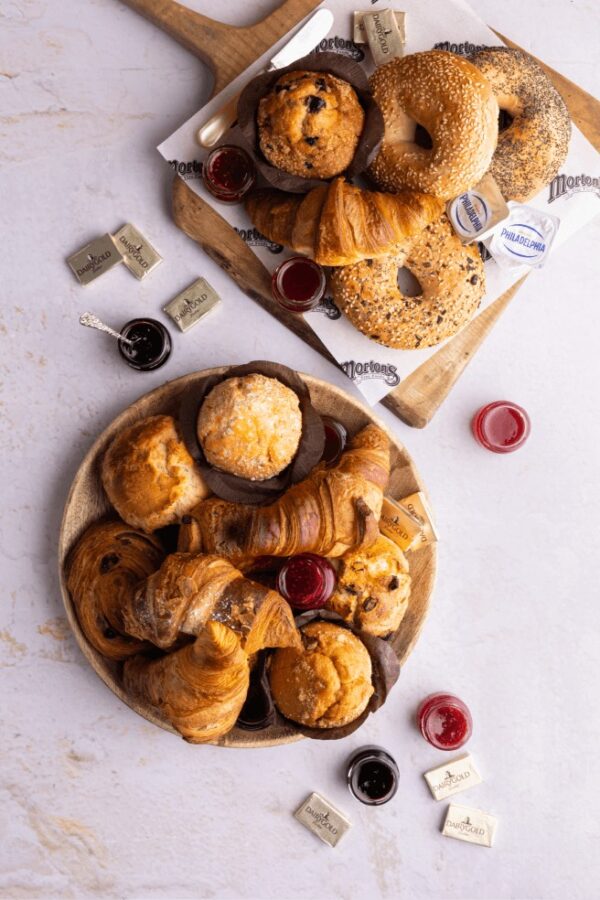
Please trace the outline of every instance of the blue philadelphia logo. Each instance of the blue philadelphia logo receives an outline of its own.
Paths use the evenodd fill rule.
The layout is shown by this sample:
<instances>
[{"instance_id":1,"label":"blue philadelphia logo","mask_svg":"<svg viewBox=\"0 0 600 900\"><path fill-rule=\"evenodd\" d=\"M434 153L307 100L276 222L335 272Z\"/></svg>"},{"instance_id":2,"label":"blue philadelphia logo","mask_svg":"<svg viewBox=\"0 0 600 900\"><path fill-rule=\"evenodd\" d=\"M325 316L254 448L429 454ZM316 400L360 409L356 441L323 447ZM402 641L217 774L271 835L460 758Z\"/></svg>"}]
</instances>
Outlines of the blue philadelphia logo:
<instances>
[{"instance_id":1,"label":"blue philadelphia logo","mask_svg":"<svg viewBox=\"0 0 600 900\"><path fill-rule=\"evenodd\" d=\"M541 259L546 251L546 244L543 234L532 226L522 223L515 223L503 228L500 235L504 248L514 256L530 260L533 259Z\"/></svg>"}]
</instances>

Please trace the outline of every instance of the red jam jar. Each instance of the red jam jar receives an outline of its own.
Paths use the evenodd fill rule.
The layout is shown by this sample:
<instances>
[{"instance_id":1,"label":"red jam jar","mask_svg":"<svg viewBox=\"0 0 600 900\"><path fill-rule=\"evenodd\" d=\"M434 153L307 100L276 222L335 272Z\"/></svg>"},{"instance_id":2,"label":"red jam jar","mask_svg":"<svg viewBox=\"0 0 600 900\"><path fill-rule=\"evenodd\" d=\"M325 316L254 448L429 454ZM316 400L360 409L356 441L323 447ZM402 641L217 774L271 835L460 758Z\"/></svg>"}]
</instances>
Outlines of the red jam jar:
<instances>
[{"instance_id":1,"label":"red jam jar","mask_svg":"<svg viewBox=\"0 0 600 900\"><path fill-rule=\"evenodd\" d=\"M489 450L498 453L506 453L515 451L525 443L529 436L530 430L530 420L528 414L522 407L508 401L497 401L480 408L474 416L471 425L474 437L480 445Z\"/></svg>"},{"instance_id":2,"label":"red jam jar","mask_svg":"<svg viewBox=\"0 0 600 900\"><path fill-rule=\"evenodd\" d=\"M324 295L326 287L326 278L323 268L309 258L303 257L294 257L283 262L274 272L272 278L272 295L287 310L298 313L306 312L316 307Z\"/></svg>"},{"instance_id":3,"label":"red jam jar","mask_svg":"<svg viewBox=\"0 0 600 900\"><path fill-rule=\"evenodd\" d=\"M336 583L336 572L329 559L310 553L305 553L291 558L284 563L279 571L277 581L277 590L290 604L294 608L302 611L321 608L334 591Z\"/></svg>"},{"instance_id":4,"label":"red jam jar","mask_svg":"<svg viewBox=\"0 0 600 900\"><path fill-rule=\"evenodd\" d=\"M346 428L338 421L328 416L321 417L323 423L325 435L325 443L321 460L329 466L331 466L337 463L346 445L348 436Z\"/></svg>"},{"instance_id":5,"label":"red jam jar","mask_svg":"<svg viewBox=\"0 0 600 900\"><path fill-rule=\"evenodd\" d=\"M218 200L228 203L237 203L241 201L252 187L256 177L254 165L250 157L242 148L227 145L215 148L209 155L203 166L203 180L208 191Z\"/></svg>"},{"instance_id":6,"label":"red jam jar","mask_svg":"<svg viewBox=\"0 0 600 900\"><path fill-rule=\"evenodd\" d=\"M429 695L420 705L417 714L418 725L424 738L437 749L453 751L463 746L470 739L472 732L472 718L469 710L465 703L457 697L450 694L441 693Z\"/></svg>"}]
</instances>

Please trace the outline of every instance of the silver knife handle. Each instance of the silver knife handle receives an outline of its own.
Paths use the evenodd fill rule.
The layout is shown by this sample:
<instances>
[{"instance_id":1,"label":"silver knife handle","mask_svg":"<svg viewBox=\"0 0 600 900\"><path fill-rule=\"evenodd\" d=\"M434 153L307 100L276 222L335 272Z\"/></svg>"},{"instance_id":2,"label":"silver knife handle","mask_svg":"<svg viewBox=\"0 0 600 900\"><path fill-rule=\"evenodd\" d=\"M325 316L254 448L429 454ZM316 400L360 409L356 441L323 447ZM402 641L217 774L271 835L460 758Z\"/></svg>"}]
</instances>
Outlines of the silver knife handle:
<instances>
[{"instance_id":1,"label":"silver knife handle","mask_svg":"<svg viewBox=\"0 0 600 900\"><path fill-rule=\"evenodd\" d=\"M213 147L224 133L235 123L237 116L237 103L241 92L234 96L214 115L197 131L197 139L200 145L206 148Z\"/></svg>"}]
</instances>

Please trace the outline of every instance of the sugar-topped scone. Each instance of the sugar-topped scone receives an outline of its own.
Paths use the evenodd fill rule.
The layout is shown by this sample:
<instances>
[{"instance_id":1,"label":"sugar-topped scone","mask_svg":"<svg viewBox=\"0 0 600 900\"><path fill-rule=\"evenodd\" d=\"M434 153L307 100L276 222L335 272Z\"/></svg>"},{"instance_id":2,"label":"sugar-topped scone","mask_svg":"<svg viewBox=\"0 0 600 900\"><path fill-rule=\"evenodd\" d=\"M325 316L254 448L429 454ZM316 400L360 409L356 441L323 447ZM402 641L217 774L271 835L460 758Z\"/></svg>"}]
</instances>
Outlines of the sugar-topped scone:
<instances>
[{"instance_id":1,"label":"sugar-topped scone","mask_svg":"<svg viewBox=\"0 0 600 900\"><path fill-rule=\"evenodd\" d=\"M235 475L257 481L268 479L278 474L291 462L297 451L302 431L302 415L297 394L276 379L259 374L251 374L246 376L229 378L216 385L209 393L201 406L197 426L198 439L208 462L218 468Z\"/></svg>"},{"instance_id":2,"label":"sugar-topped scone","mask_svg":"<svg viewBox=\"0 0 600 900\"><path fill-rule=\"evenodd\" d=\"M270 683L273 699L280 712L289 719L310 727L329 728L345 725L355 720L365 709L373 692L371 658L364 644L347 629L329 622L317 621L308 624L301 630L303 649L286 648L275 651L270 670Z\"/></svg>"}]
</instances>

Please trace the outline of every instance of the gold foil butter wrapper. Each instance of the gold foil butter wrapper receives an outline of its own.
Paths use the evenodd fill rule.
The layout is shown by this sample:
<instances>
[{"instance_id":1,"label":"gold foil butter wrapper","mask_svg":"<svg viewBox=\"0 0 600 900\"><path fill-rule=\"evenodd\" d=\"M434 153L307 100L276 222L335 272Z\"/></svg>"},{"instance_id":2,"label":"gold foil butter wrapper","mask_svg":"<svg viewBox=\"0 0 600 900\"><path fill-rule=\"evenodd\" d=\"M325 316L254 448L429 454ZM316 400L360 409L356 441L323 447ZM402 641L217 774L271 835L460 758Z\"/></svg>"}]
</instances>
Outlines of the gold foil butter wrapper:
<instances>
[{"instance_id":1,"label":"gold foil butter wrapper","mask_svg":"<svg viewBox=\"0 0 600 900\"><path fill-rule=\"evenodd\" d=\"M123 256L109 233L105 234L89 243L83 248L67 258L67 263L80 283L85 286L123 261Z\"/></svg>"},{"instance_id":2,"label":"gold foil butter wrapper","mask_svg":"<svg viewBox=\"0 0 600 900\"><path fill-rule=\"evenodd\" d=\"M495 230L497 226L508 218L510 211L493 176L488 173L473 187L447 203L446 212L454 230L463 244L468 244L486 239Z\"/></svg>"},{"instance_id":3,"label":"gold foil butter wrapper","mask_svg":"<svg viewBox=\"0 0 600 900\"><path fill-rule=\"evenodd\" d=\"M205 279L201 277L163 307L163 311L169 315L182 332L186 332L218 305L221 301L220 297Z\"/></svg>"},{"instance_id":4,"label":"gold foil butter wrapper","mask_svg":"<svg viewBox=\"0 0 600 900\"><path fill-rule=\"evenodd\" d=\"M129 223L122 226L112 238L123 255L123 260L130 271L140 280L144 278L162 262L162 257L138 229Z\"/></svg>"},{"instance_id":5,"label":"gold foil butter wrapper","mask_svg":"<svg viewBox=\"0 0 600 900\"><path fill-rule=\"evenodd\" d=\"M318 793L312 793L302 804L294 814L295 818L316 836L331 847L335 847L351 826L350 821Z\"/></svg>"},{"instance_id":6,"label":"gold foil butter wrapper","mask_svg":"<svg viewBox=\"0 0 600 900\"><path fill-rule=\"evenodd\" d=\"M393 541L405 552L409 550L416 550L438 540L438 534L433 523L433 516L428 503L422 492L417 492L400 500L384 497L381 513L380 524L380 529L383 534Z\"/></svg>"},{"instance_id":7,"label":"gold foil butter wrapper","mask_svg":"<svg viewBox=\"0 0 600 900\"><path fill-rule=\"evenodd\" d=\"M392 60L403 56L405 40L404 33L404 19L402 19L402 31L398 24L394 11L390 9L384 9L378 12L362 12L362 24L373 59L376 66L384 65Z\"/></svg>"},{"instance_id":8,"label":"gold foil butter wrapper","mask_svg":"<svg viewBox=\"0 0 600 900\"><path fill-rule=\"evenodd\" d=\"M435 800L439 801L477 785L483 781L475 766L472 756L468 753L424 773L424 777Z\"/></svg>"},{"instance_id":9,"label":"gold foil butter wrapper","mask_svg":"<svg viewBox=\"0 0 600 900\"><path fill-rule=\"evenodd\" d=\"M364 17L372 14L371 10L353 11L353 42L357 44L364 44L368 43L368 39L366 29L364 23ZM397 10L392 11L402 42L403 46L406 41L406 36L405 23L406 13ZM403 55L401 52L399 55Z\"/></svg>"},{"instance_id":10,"label":"gold foil butter wrapper","mask_svg":"<svg viewBox=\"0 0 600 900\"><path fill-rule=\"evenodd\" d=\"M442 835L485 847L492 847L497 827L497 820L494 816L477 809L451 804L448 808L442 831Z\"/></svg>"}]
</instances>

